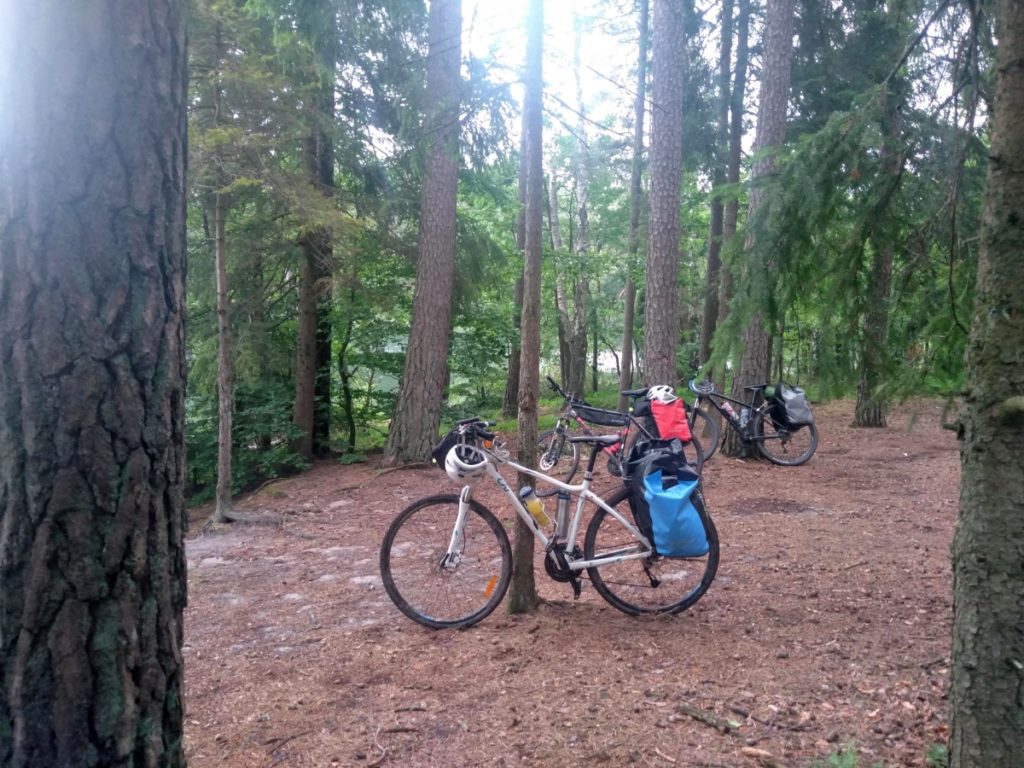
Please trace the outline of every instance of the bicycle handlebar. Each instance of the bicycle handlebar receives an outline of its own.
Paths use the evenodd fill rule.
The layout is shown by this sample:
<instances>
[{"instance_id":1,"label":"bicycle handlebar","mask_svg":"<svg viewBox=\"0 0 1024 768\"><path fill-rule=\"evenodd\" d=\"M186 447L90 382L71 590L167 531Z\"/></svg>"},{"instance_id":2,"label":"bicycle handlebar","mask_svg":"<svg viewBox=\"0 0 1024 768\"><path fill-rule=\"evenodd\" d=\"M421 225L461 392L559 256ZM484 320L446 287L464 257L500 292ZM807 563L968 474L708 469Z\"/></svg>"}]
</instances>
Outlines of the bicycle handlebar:
<instances>
[{"instance_id":1,"label":"bicycle handlebar","mask_svg":"<svg viewBox=\"0 0 1024 768\"><path fill-rule=\"evenodd\" d=\"M710 395L715 393L714 383L708 379L705 379L699 382L699 384L695 378L688 381L688 388L694 393L700 395Z\"/></svg>"},{"instance_id":2,"label":"bicycle handlebar","mask_svg":"<svg viewBox=\"0 0 1024 768\"><path fill-rule=\"evenodd\" d=\"M456 424L460 432L473 439L493 440L496 434L483 429L495 426L497 422L484 420L476 416L471 418L457 421Z\"/></svg>"}]
</instances>

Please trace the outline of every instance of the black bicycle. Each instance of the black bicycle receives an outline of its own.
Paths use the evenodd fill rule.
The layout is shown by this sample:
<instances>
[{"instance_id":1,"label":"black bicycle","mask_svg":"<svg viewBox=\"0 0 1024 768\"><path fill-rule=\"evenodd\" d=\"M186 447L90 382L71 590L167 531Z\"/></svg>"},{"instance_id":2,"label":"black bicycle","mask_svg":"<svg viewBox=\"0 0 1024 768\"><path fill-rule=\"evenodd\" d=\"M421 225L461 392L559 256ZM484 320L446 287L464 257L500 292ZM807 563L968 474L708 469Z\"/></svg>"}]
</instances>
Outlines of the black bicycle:
<instances>
[{"instance_id":1,"label":"black bicycle","mask_svg":"<svg viewBox=\"0 0 1024 768\"><path fill-rule=\"evenodd\" d=\"M702 440L705 461L718 450L721 429L706 413L705 405L712 407L723 417L724 423L734 430L744 442L753 445L762 456L773 463L785 466L796 466L804 464L814 455L818 442L818 433L814 423L795 425L788 423L777 402L764 396L766 384L744 387L750 394L750 402L744 402L727 396L715 390L713 382L706 380L699 382L694 379L689 382L689 388L697 396L691 414L691 430L695 431L695 414L704 414L706 425Z\"/></svg>"},{"instance_id":2,"label":"black bicycle","mask_svg":"<svg viewBox=\"0 0 1024 768\"><path fill-rule=\"evenodd\" d=\"M564 398L564 405L554 428L542 432L537 440L538 469L569 483L580 465L580 445L566 439L574 434L593 435L590 424L615 428L620 438L618 442L601 448L608 456L607 467L611 475L622 476L622 461L634 439L659 440L641 421L632 415L592 406L572 393L564 391L549 375L547 378L550 388ZM694 437L684 448L688 463L699 475L705 459L700 441ZM622 391L633 400L634 406L647 395L648 388ZM538 497L554 494L558 489L537 489ZM691 418L709 419L704 413L692 418L688 413L688 420L693 430ZM631 435L631 428L635 424L636 429ZM692 445L692 451L685 450Z\"/></svg>"}]
</instances>

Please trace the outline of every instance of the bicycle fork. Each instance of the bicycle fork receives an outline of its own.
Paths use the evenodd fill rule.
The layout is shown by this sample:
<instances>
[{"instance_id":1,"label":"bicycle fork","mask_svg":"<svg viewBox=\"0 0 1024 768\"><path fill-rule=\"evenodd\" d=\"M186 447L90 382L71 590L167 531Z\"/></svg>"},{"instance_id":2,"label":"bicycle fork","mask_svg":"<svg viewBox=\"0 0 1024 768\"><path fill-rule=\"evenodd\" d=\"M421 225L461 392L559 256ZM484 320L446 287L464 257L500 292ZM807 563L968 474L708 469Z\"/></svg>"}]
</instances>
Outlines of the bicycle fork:
<instances>
[{"instance_id":1,"label":"bicycle fork","mask_svg":"<svg viewBox=\"0 0 1024 768\"><path fill-rule=\"evenodd\" d=\"M472 493L472 487L468 485L463 487L460 493L458 511L448 547L439 564L440 570L451 570L457 567L461 561L461 555L463 547L464 528L469 508L469 503Z\"/></svg>"}]
</instances>

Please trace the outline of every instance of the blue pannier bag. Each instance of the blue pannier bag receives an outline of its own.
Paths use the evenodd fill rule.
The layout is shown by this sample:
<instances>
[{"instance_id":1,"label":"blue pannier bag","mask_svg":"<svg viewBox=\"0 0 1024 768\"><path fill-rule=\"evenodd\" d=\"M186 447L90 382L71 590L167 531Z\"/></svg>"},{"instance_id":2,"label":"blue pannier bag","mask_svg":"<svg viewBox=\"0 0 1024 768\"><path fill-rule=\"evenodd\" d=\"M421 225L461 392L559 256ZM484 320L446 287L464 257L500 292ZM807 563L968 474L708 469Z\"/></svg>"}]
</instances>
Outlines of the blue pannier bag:
<instances>
[{"instance_id":1,"label":"blue pannier bag","mask_svg":"<svg viewBox=\"0 0 1024 768\"><path fill-rule=\"evenodd\" d=\"M667 557L693 557L705 555L710 550L703 522L691 498L699 483L699 478L688 479L680 478L678 482L670 487L664 487L661 469L643 477L644 497L649 506L653 535L653 543L658 554Z\"/></svg>"}]
</instances>

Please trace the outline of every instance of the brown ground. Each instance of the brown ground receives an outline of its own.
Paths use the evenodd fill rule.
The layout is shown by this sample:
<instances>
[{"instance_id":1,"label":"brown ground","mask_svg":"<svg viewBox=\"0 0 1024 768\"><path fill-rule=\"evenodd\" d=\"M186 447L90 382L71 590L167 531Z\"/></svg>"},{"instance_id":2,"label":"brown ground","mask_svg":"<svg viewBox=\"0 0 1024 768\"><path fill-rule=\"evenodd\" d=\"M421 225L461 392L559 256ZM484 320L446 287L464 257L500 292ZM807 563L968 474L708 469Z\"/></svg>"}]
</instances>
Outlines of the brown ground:
<instances>
[{"instance_id":1,"label":"brown ground","mask_svg":"<svg viewBox=\"0 0 1024 768\"><path fill-rule=\"evenodd\" d=\"M195 534L188 543L190 598L186 627L187 749L191 768L257 766L670 766L804 766L854 742L864 765L923 766L927 744L945 741L951 614L949 548L957 510L958 464L955 436L940 428L941 405L922 403L894 416L887 430L849 429L850 402L816 407L822 444L808 465L795 469L715 457L705 468L705 490L722 542L721 566L710 591L693 609L675 618L634 618L607 606L586 583L581 600L538 570L538 588L549 603L534 615L510 617L502 607L480 624L466 631L430 631L401 616L382 591L377 548L387 525L400 508L422 495L456 488L438 470L409 470L376 476L374 467L321 463L303 476L272 484L238 504L243 511L283 513L283 525L243 525ZM735 723L735 730L716 728L685 713L685 708ZM507 519L495 489L477 496Z\"/></svg>"}]
</instances>

